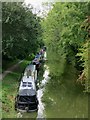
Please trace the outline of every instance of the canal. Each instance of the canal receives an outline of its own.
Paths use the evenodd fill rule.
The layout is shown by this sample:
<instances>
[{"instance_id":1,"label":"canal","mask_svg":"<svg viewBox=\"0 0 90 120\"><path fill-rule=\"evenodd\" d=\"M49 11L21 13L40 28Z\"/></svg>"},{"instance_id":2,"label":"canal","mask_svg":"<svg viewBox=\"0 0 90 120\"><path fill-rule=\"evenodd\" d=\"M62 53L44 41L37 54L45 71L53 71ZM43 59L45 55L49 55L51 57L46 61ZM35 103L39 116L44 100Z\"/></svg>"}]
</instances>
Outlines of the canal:
<instances>
[{"instance_id":1,"label":"canal","mask_svg":"<svg viewBox=\"0 0 90 120\"><path fill-rule=\"evenodd\" d=\"M64 77L63 77L60 79L53 78L53 79L49 77L49 69L47 65L43 65L44 69L42 80L38 80L38 85L37 96L39 101L38 110L37 112L27 113L19 113L19 117L17 113L17 117L28 118L46 118L87 118L88 116L88 95L84 92L83 91L83 87L80 85L76 83L76 76L74 68L73 71L65 73Z\"/></svg>"}]
</instances>

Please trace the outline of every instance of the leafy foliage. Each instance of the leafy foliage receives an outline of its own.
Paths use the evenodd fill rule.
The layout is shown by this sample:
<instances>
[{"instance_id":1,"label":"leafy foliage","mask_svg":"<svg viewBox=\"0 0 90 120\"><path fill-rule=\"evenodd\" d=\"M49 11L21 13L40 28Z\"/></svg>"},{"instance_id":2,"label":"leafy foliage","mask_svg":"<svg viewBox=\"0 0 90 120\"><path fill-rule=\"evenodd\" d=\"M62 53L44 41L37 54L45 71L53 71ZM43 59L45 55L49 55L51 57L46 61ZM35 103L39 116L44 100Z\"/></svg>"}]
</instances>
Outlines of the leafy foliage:
<instances>
[{"instance_id":1,"label":"leafy foliage","mask_svg":"<svg viewBox=\"0 0 90 120\"><path fill-rule=\"evenodd\" d=\"M44 30L43 37L47 47L48 45L48 57L51 74L57 76L61 76L65 71L67 64L71 65L76 68L79 72L81 74L86 67L85 66L87 60L82 57L84 56L78 56L78 53L80 53L80 49L83 48L84 48L85 45L87 40L88 32L84 27L82 30L82 25L89 13L88 11L88 7L90 7L90 3L89 2L85 3L80 2L72 3L62 3L56 2L58 3L53 4L53 8L49 13L47 17L42 23L42 25ZM85 52L82 51L82 52L85 57ZM86 56L88 56L87 54Z\"/></svg>"},{"instance_id":2,"label":"leafy foliage","mask_svg":"<svg viewBox=\"0 0 90 120\"><path fill-rule=\"evenodd\" d=\"M3 47L2 51L3 59L8 58L13 59L18 58L22 59L28 56L29 54L36 53L37 50L40 45L40 41L42 44L41 36L42 32L40 22L41 21L39 17L37 17L37 15L32 13L32 8L31 6L27 7L23 4L22 3L18 3L12 2L14 3L2 3L2 34L3 32L2 39L2 43Z\"/></svg>"}]
</instances>

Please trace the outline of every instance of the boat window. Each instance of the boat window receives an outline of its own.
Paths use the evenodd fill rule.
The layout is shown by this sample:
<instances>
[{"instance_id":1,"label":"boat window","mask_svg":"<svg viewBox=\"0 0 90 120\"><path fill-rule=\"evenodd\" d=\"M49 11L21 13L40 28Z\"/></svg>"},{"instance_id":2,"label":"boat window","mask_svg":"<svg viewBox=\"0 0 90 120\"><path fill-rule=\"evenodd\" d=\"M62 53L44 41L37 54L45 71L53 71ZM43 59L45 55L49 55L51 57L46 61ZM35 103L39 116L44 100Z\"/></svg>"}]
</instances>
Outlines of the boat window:
<instances>
[{"instance_id":1,"label":"boat window","mask_svg":"<svg viewBox=\"0 0 90 120\"><path fill-rule=\"evenodd\" d=\"M22 86L25 87L26 87L26 84L28 83L24 82L23 82Z\"/></svg>"},{"instance_id":2,"label":"boat window","mask_svg":"<svg viewBox=\"0 0 90 120\"><path fill-rule=\"evenodd\" d=\"M30 82L28 82L28 87L32 87L32 83Z\"/></svg>"}]
</instances>

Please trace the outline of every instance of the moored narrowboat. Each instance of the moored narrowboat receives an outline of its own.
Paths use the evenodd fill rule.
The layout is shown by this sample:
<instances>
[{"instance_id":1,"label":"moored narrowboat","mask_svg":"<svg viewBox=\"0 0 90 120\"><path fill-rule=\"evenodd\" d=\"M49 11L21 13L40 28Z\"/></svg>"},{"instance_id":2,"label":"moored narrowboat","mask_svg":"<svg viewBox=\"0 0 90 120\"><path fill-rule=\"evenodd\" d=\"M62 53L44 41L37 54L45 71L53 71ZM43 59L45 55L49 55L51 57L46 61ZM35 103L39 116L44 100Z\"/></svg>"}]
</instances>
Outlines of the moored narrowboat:
<instances>
[{"instance_id":1,"label":"moored narrowboat","mask_svg":"<svg viewBox=\"0 0 90 120\"><path fill-rule=\"evenodd\" d=\"M30 112L39 110L38 109L38 102L36 88L35 82L32 78L32 76L23 76L21 81L18 94L15 99L15 110L21 111L25 111Z\"/></svg>"}]
</instances>

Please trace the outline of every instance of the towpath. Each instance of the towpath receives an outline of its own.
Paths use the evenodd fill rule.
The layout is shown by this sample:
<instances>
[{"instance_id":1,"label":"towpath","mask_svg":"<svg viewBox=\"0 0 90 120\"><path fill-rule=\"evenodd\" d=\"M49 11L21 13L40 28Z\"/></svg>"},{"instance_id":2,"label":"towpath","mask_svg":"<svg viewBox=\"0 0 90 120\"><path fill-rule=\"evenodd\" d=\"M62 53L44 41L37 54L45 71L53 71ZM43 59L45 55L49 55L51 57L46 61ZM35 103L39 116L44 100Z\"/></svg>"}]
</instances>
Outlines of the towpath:
<instances>
[{"instance_id":1,"label":"towpath","mask_svg":"<svg viewBox=\"0 0 90 120\"><path fill-rule=\"evenodd\" d=\"M4 72L2 75L0 73L0 80L4 80L3 79L6 75L10 73L15 69L16 69L21 62L23 62L23 60L20 61L14 65L9 68L5 71Z\"/></svg>"}]
</instances>

